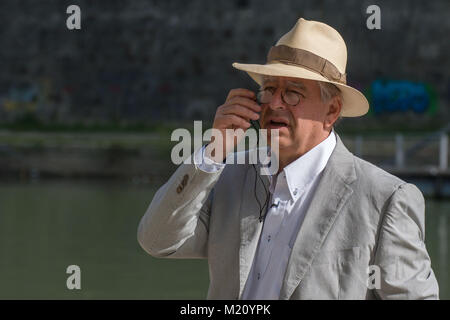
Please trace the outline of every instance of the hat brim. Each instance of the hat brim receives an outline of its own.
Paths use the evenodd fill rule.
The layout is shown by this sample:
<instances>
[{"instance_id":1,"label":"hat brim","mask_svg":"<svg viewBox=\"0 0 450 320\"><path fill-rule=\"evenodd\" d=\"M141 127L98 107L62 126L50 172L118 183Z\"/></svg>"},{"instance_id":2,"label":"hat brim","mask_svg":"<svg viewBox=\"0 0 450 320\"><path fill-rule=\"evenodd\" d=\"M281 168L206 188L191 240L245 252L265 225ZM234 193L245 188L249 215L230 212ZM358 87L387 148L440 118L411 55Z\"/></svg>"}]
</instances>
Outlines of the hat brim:
<instances>
[{"instance_id":1,"label":"hat brim","mask_svg":"<svg viewBox=\"0 0 450 320\"><path fill-rule=\"evenodd\" d=\"M346 117L356 117L361 116L367 113L369 109L369 104L365 96L361 92L354 88L338 82L331 81L317 73L301 67L297 66L279 63L269 63L264 65L256 64L243 64L234 62L232 66L239 70L246 71L252 79L260 85L262 84L262 79L263 75L274 76L291 77L328 82L338 86L342 93L343 101L341 116Z\"/></svg>"}]
</instances>

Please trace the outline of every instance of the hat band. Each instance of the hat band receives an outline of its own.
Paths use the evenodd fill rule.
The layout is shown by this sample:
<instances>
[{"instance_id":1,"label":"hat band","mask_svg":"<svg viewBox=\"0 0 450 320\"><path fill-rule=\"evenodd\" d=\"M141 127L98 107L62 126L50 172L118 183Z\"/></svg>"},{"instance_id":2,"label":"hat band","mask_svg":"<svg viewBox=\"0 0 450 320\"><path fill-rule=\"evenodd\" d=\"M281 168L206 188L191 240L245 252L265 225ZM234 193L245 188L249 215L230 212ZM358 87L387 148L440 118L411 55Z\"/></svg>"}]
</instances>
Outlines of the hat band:
<instances>
[{"instance_id":1,"label":"hat band","mask_svg":"<svg viewBox=\"0 0 450 320\"><path fill-rule=\"evenodd\" d=\"M294 48L284 45L279 45L277 46L272 46L268 53L267 60L269 62L277 60L282 63L297 65L303 67L320 74L331 81L339 82L346 85L346 74L340 73L336 66L329 61L311 52L302 49Z\"/></svg>"}]
</instances>

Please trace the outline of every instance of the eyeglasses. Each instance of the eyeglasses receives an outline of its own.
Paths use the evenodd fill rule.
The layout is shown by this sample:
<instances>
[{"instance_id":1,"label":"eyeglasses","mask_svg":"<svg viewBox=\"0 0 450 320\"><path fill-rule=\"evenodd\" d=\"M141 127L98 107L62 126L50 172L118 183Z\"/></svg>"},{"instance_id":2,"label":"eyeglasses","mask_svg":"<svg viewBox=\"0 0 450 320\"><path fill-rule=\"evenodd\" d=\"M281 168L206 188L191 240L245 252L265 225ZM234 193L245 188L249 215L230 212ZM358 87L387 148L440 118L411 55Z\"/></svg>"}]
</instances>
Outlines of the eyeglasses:
<instances>
[{"instance_id":1,"label":"eyeglasses","mask_svg":"<svg viewBox=\"0 0 450 320\"><path fill-rule=\"evenodd\" d=\"M282 90L281 95L282 101L286 104L291 106L295 106L299 103L302 96L300 93L290 90ZM264 89L259 91L257 95L257 99L260 103L265 104L270 103L277 89L276 87L267 87Z\"/></svg>"}]
</instances>

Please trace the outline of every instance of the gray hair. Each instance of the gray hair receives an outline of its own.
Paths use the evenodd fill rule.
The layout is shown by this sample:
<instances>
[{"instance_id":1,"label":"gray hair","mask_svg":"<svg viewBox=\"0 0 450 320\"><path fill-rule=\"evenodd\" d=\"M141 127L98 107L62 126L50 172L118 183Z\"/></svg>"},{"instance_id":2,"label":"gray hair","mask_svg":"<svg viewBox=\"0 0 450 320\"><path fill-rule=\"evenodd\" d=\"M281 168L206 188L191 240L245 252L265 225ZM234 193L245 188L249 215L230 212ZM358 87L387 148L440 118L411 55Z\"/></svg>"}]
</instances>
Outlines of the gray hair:
<instances>
[{"instance_id":1,"label":"gray hair","mask_svg":"<svg viewBox=\"0 0 450 320\"><path fill-rule=\"evenodd\" d=\"M320 89L321 99L323 103L327 102L332 98L336 96L339 96L341 100L343 100L342 93L340 89L335 85L331 83L326 82L318 81L318 84Z\"/></svg>"},{"instance_id":2,"label":"gray hair","mask_svg":"<svg viewBox=\"0 0 450 320\"><path fill-rule=\"evenodd\" d=\"M343 103L343 98L342 91L335 85L331 83L321 81L317 81L320 89L320 93L322 102L326 103L327 102L332 98L336 96L338 96L342 103ZM336 121L335 120L334 126L336 126L342 119L342 115L341 117L342 109Z\"/></svg>"}]
</instances>

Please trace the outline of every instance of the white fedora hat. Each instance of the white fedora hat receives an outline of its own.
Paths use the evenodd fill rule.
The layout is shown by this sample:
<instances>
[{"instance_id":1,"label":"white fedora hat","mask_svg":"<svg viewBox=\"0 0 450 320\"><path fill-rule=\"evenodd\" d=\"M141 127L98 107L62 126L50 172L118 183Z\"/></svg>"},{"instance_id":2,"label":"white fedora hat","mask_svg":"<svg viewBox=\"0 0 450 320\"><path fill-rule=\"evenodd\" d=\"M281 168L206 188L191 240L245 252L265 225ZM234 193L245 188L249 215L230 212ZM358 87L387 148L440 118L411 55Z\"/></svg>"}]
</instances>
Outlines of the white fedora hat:
<instances>
[{"instance_id":1,"label":"white fedora hat","mask_svg":"<svg viewBox=\"0 0 450 320\"><path fill-rule=\"evenodd\" d=\"M369 103L363 94L356 89L346 85L346 73L347 49L344 41L340 34L333 28L321 22L311 21L300 18L292 29L280 38L276 44L270 50L267 57L267 63L263 65L257 64L232 63L233 68L245 71L261 86L263 75L301 78L332 83L340 88L343 98L342 117L356 117L366 114L369 108Z\"/></svg>"}]
</instances>

